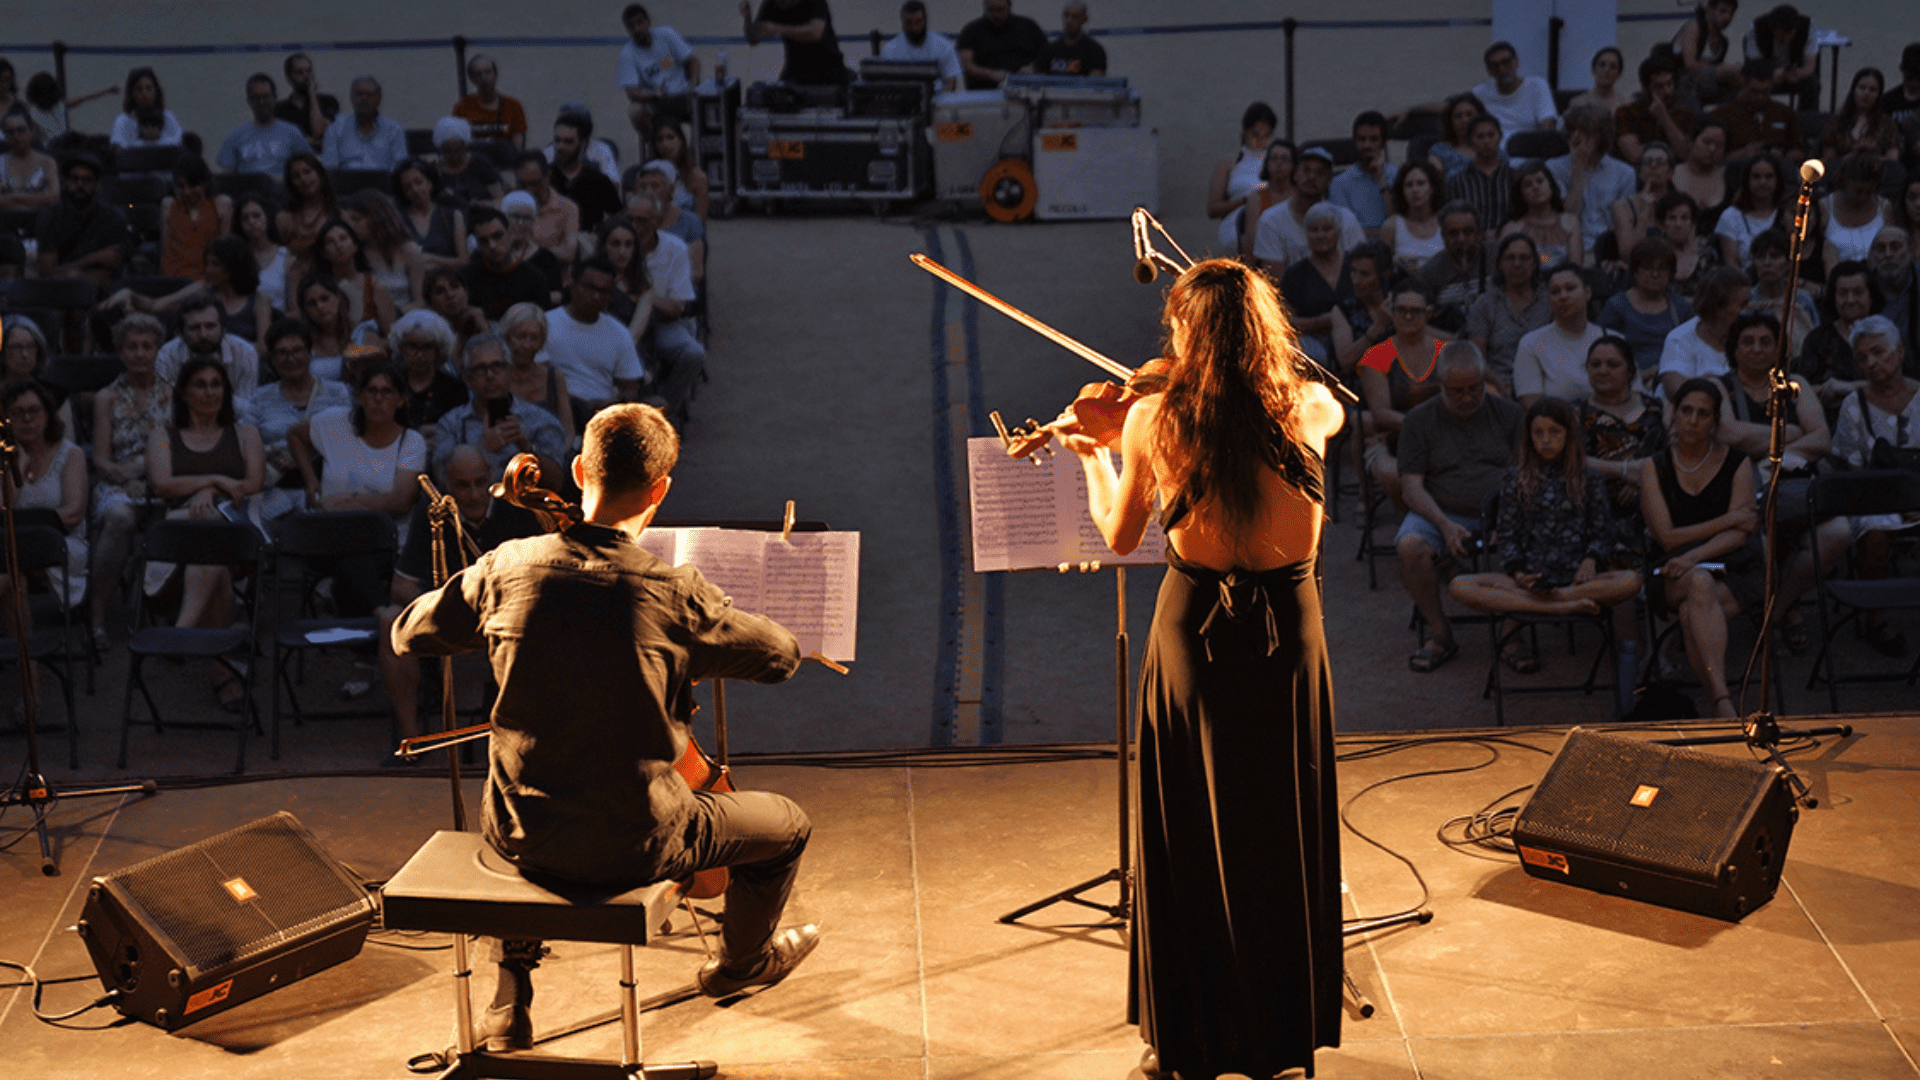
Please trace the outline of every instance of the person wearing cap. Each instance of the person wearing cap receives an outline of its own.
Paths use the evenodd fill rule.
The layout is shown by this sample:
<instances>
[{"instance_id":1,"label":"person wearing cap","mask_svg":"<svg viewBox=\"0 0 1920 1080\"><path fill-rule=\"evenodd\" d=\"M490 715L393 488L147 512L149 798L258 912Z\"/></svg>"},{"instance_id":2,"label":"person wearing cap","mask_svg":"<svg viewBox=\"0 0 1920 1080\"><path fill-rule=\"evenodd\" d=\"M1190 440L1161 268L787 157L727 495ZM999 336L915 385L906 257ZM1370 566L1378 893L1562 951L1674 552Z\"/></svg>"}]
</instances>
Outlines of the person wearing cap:
<instances>
[{"instance_id":1,"label":"person wearing cap","mask_svg":"<svg viewBox=\"0 0 1920 1080\"><path fill-rule=\"evenodd\" d=\"M622 23L630 38L620 49L617 79L628 100L628 118L639 137L644 154L656 116L669 115L685 120L692 116L687 100L700 80L700 62L682 36L670 26L653 26L648 10L642 4L630 3L622 11ZM611 178L617 167L604 170Z\"/></svg>"},{"instance_id":2,"label":"person wearing cap","mask_svg":"<svg viewBox=\"0 0 1920 1080\"><path fill-rule=\"evenodd\" d=\"M497 93L498 69L496 60L484 54L476 54L467 61L466 70L475 87L475 91L458 100L452 108L452 115L468 121L476 138L509 142L517 148L524 148L528 124L524 108L519 100Z\"/></svg>"},{"instance_id":3,"label":"person wearing cap","mask_svg":"<svg viewBox=\"0 0 1920 1080\"><path fill-rule=\"evenodd\" d=\"M465 207L497 204L505 191L499 173L490 160L471 153L472 129L469 121L448 115L437 121L434 127L434 142L439 154L436 166L444 190Z\"/></svg>"},{"instance_id":4,"label":"person wearing cap","mask_svg":"<svg viewBox=\"0 0 1920 1080\"><path fill-rule=\"evenodd\" d=\"M273 115L278 92L273 79L265 73L255 73L245 83L246 100L252 115L250 120L234 127L223 140L216 159L220 166L234 173L263 175L274 178L280 177L289 158L308 149L305 137L296 126Z\"/></svg>"},{"instance_id":5,"label":"person wearing cap","mask_svg":"<svg viewBox=\"0 0 1920 1080\"><path fill-rule=\"evenodd\" d=\"M589 161L585 152L592 138L592 120L581 113L563 112L554 123L552 143L545 154L550 163L549 180L552 190L573 201L578 206L579 228L588 232L595 230L604 219L621 211L622 201L617 183L599 167Z\"/></svg>"},{"instance_id":6,"label":"person wearing cap","mask_svg":"<svg viewBox=\"0 0 1920 1080\"><path fill-rule=\"evenodd\" d=\"M1279 276L1288 264L1309 257L1310 250L1305 231L1305 215L1314 205L1325 201L1332 179L1334 164L1332 155L1325 147L1313 146L1301 151L1294 168L1294 193L1290 198L1267 209L1258 219L1254 255L1270 275ZM1361 224L1351 211L1344 207L1336 207L1340 215L1340 249L1344 254L1366 240Z\"/></svg>"},{"instance_id":7,"label":"person wearing cap","mask_svg":"<svg viewBox=\"0 0 1920 1080\"><path fill-rule=\"evenodd\" d=\"M85 152L66 157L59 166L60 201L39 214L36 232L40 275L51 277L80 277L92 280L103 296L110 291L109 285L120 276L130 249L128 220L117 208L95 198L102 167L97 159Z\"/></svg>"}]
</instances>

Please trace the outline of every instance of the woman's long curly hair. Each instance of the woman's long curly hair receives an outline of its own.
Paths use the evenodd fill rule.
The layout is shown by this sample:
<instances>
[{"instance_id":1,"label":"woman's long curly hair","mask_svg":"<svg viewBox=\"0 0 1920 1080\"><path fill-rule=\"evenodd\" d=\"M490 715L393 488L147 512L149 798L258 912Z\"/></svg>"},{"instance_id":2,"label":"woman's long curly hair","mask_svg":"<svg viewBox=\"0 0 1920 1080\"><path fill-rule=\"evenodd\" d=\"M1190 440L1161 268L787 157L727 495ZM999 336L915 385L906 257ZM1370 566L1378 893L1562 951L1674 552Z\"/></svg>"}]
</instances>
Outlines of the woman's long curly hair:
<instances>
[{"instance_id":1,"label":"woman's long curly hair","mask_svg":"<svg viewBox=\"0 0 1920 1080\"><path fill-rule=\"evenodd\" d=\"M1169 291L1165 308L1167 356L1174 360L1154 433L1155 452L1192 506L1212 500L1230 534L1240 535L1256 521L1260 505L1260 471L1281 469L1283 442L1300 443L1303 431L1299 408L1306 388L1296 334L1274 287L1266 277L1235 261L1212 258L1181 274Z\"/></svg>"}]
</instances>

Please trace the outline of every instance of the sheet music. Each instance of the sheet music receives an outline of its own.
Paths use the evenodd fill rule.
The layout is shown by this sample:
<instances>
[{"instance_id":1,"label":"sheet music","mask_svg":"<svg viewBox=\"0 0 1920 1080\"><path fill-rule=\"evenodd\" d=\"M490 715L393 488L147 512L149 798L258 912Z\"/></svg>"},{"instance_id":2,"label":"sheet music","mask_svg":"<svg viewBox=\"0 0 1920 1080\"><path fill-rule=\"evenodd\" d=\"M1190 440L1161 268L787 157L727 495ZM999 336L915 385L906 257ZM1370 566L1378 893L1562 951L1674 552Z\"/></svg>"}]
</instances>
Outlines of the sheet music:
<instances>
[{"instance_id":1,"label":"sheet music","mask_svg":"<svg viewBox=\"0 0 1920 1080\"><path fill-rule=\"evenodd\" d=\"M1151 565L1161 562L1165 538L1156 519L1151 519L1139 546L1128 556L1118 556L1108 548L1089 514L1085 474L1076 455L1063 452L1035 455L1040 464L1009 458L998 439L989 437L968 440L974 569L978 571L1055 568L1061 565L1097 561L1103 564Z\"/></svg>"},{"instance_id":2,"label":"sheet music","mask_svg":"<svg viewBox=\"0 0 1920 1080\"><path fill-rule=\"evenodd\" d=\"M784 542L777 532L700 527L649 528L641 535L641 547L674 566L690 565L731 598L736 608L773 619L795 635L803 655L816 651L836 661L850 662L856 659L859 547L859 532L795 532Z\"/></svg>"},{"instance_id":3,"label":"sheet music","mask_svg":"<svg viewBox=\"0 0 1920 1080\"><path fill-rule=\"evenodd\" d=\"M709 528L680 529L677 565L692 564L710 581L731 597L736 607L744 611L764 613L765 595L763 584L766 532Z\"/></svg>"}]
</instances>

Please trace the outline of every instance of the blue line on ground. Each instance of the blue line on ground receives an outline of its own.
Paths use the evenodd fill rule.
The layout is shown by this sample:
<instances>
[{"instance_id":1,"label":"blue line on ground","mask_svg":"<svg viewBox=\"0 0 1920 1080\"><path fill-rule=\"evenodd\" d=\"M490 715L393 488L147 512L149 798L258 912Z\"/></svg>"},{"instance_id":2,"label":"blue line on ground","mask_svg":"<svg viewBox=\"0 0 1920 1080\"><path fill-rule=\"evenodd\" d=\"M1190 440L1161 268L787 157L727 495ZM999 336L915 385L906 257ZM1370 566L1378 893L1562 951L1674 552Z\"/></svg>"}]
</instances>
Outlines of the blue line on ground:
<instances>
[{"instance_id":1,"label":"blue line on ground","mask_svg":"<svg viewBox=\"0 0 1920 1080\"><path fill-rule=\"evenodd\" d=\"M1005 572L986 573L983 585L984 601L983 654L979 740L982 745L998 745L1003 739L1002 711L1003 707L1004 641L1003 605ZM965 333L970 435L977 437L989 435L978 330L979 303L970 298L963 300L963 325ZM975 268L967 233L954 229L962 276L974 281ZM963 565L962 573L973 572Z\"/></svg>"},{"instance_id":2,"label":"blue line on ground","mask_svg":"<svg viewBox=\"0 0 1920 1080\"><path fill-rule=\"evenodd\" d=\"M947 286L932 278L933 299L930 326L932 390L929 415L933 446L933 470L940 552L939 611L930 747L954 745L963 623L963 576L966 572L960 539L957 498L952 478L954 449L949 429L951 400L948 389L946 334ZM929 257L944 263L945 255L936 229L928 229L922 234Z\"/></svg>"}]
</instances>

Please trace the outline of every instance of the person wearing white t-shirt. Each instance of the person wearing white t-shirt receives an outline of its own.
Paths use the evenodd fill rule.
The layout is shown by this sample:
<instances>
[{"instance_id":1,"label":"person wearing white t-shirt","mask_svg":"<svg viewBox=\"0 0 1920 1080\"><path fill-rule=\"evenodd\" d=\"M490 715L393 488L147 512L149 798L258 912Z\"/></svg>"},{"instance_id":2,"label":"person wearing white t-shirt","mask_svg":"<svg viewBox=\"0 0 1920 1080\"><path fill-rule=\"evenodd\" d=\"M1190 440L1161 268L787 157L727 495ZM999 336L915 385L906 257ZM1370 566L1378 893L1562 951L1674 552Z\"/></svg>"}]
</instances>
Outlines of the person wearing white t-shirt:
<instances>
[{"instance_id":1,"label":"person wearing white t-shirt","mask_svg":"<svg viewBox=\"0 0 1920 1080\"><path fill-rule=\"evenodd\" d=\"M682 36L669 26L653 26L647 9L639 3L629 3L622 12L622 23L631 39L620 48L617 80L627 96L629 119L642 140L643 152L657 115L672 115L684 121L692 115L687 100L700 79L700 62Z\"/></svg>"},{"instance_id":2,"label":"person wearing white t-shirt","mask_svg":"<svg viewBox=\"0 0 1920 1080\"><path fill-rule=\"evenodd\" d=\"M1522 405L1528 406L1544 395L1571 402L1587 397L1590 390L1586 369L1587 348L1605 332L1586 317L1592 293L1578 267L1562 262L1549 271L1546 286L1553 321L1522 336L1517 344L1513 373L1513 391Z\"/></svg>"},{"instance_id":3,"label":"person wearing white t-shirt","mask_svg":"<svg viewBox=\"0 0 1920 1080\"><path fill-rule=\"evenodd\" d=\"M1685 380L1696 377L1717 377L1730 371L1726 353L1726 338L1733 322L1748 299L1750 287L1744 272L1732 267L1721 267L1707 274L1693 300L1696 316L1678 326L1666 336L1659 367L1659 378L1663 395L1670 400Z\"/></svg>"},{"instance_id":4,"label":"person wearing white t-shirt","mask_svg":"<svg viewBox=\"0 0 1920 1080\"><path fill-rule=\"evenodd\" d=\"M1504 147L1513 134L1520 131L1551 130L1558 125L1558 114L1551 89L1544 79L1537 76L1521 77L1517 53L1511 44L1503 41L1492 44L1484 53L1485 67L1490 79L1474 87L1472 92L1482 103L1488 113L1500 121Z\"/></svg>"},{"instance_id":5,"label":"person wearing white t-shirt","mask_svg":"<svg viewBox=\"0 0 1920 1080\"><path fill-rule=\"evenodd\" d=\"M650 358L654 371L654 394L668 402L667 416L677 424L685 423L687 406L704 370L706 350L697 338L689 307L698 299L691 273L691 263L686 244L676 236L659 231L662 214L661 203L649 193L641 191L628 200L628 215L638 236L638 250L644 254L652 289L654 312Z\"/></svg>"},{"instance_id":6,"label":"person wearing white t-shirt","mask_svg":"<svg viewBox=\"0 0 1920 1080\"><path fill-rule=\"evenodd\" d=\"M571 396L577 400L575 416L588 417L613 402L637 400L646 373L627 327L604 310L613 286L616 271L604 255L596 254L583 261L576 275L568 305L546 312L548 360L565 374Z\"/></svg>"},{"instance_id":7,"label":"person wearing white t-shirt","mask_svg":"<svg viewBox=\"0 0 1920 1080\"><path fill-rule=\"evenodd\" d=\"M1311 147L1301 152L1294 168L1294 194L1289 199L1266 209L1257 220L1254 256L1269 273L1277 275L1290 264L1309 257L1310 253L1305 233L1305 214L1313 206L1326 200L1333 174L1333 157L1324 147ZM1365 233L1357 217L1345 207L1335 206L1341 217L1340 251L1347 252L1365 242Z\"/></svg>"},{"instance_id":8,"label":"person wearing white t-shirt","mask_svg":"<svg viewBox=\"0 0 1920 1080\"><path fill-rule=\"evenodd\" d=\"M929 31L926 7L922 0L906 0L900 11L902 32L883 44L878 56L886 61L935 63L939 65L941 91L951 92L957 89L963 72L957 51L952 41L943 35Z\"/></svg>"}]
</instances>

